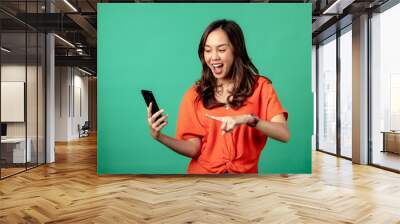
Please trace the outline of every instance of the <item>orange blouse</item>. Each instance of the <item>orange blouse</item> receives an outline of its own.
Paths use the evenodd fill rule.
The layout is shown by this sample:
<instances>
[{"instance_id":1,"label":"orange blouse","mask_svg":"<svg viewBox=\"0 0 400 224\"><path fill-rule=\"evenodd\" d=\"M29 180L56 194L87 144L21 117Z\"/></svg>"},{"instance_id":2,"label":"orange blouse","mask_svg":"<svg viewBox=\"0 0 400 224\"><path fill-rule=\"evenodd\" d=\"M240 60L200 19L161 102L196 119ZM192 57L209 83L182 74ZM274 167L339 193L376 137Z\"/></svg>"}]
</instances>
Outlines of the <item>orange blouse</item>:
<instances>
[{"instance_id":1,"label":"orange blouse","mask_svg":"<svg viewBox=\"0 0 400 224\"><path fill-rule=\"evenodd\" d=\"M220 128L221 122L206 117L206 114L217 116L233 116L247 114L256 114L260 119L269 121L276 115L283 113L286 119L288 118L288 113L282 106L271 84L265 77L257 76L254 93L246 99L245 104L237 110L220 107L209 109L204 108L202 102L195 103L197 93L194 85L184 95L179 111L176 134L176 139L185 140L195 137L201 138L201 151L199 155L191 160L187 171L190 174L208 174L223 173L227 172L232 173L258 173L258 162L260 154L265 145L268 137L260 131L246 125L237 126L232 132L222 135Z\"/></svg>"}]
</instances>

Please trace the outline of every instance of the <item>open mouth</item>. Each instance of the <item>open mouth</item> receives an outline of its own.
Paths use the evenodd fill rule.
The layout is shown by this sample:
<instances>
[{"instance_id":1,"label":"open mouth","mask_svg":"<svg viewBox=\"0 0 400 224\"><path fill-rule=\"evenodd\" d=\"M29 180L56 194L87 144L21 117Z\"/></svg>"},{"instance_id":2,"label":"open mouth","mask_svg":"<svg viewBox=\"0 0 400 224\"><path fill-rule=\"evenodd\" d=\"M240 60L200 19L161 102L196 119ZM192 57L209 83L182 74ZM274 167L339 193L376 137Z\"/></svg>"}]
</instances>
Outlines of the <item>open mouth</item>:
<instances>
[{"instance_id":1,"label":"open mouth","mask_svg":"<svg viewBox=\"0 0 400 224\"><path fill-rule=\"evenodd\" d=\"M223 65L222 63L214 63L216 64L212 64L212 69L215 74L220 74L222 73Z\"/></svg>"}]
</instances>

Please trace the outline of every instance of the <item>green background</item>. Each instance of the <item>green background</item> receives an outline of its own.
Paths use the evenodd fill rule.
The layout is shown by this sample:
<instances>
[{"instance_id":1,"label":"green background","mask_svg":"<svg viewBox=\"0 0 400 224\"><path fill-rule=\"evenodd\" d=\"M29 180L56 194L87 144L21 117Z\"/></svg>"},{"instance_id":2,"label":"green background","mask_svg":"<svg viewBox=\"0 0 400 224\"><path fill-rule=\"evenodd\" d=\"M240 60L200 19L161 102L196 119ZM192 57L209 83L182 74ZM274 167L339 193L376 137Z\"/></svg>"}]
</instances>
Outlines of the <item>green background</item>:
<instances>
[{"instance_id":1,"label":"green background","mask_svg":"<svg viewBox=\"0 0 400 224\"><path fill-rule=\"evenodd\" d=\"M153 91L160 108L164 108L169 116L169 125L163 129L165 134L175 137L176 122L180 103L185 92L201 75L201 64L197 54L197 49L202 33L210 22L223 18L235 20L243 30L249 55L262 75L269 76L285 109L289 111L289 127L292 135L289 143L281 143L270 138L260 158L259 173L311 173L311 139L313 124L313 110L311 84L311 4L215 3L202 4L192 3L159 4L155 3L131 4L109 4L98 4L98 174L181 174L186 172L189 159L174 152L151 138L147 124L146 108L140 89L148 89Z\"/></svg>"}]
</instances>

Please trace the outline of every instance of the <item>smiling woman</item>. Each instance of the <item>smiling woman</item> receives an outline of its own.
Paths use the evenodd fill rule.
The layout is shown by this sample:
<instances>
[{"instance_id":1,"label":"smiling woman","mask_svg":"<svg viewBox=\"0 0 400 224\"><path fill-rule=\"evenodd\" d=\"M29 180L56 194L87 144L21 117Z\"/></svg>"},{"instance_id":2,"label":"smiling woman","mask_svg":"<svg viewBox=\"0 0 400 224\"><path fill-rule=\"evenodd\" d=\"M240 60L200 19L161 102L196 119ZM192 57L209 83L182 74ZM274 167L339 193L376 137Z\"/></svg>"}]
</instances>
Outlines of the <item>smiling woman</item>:
<instances>
[{"instance_id":1,"label":"smiling woman","mask_svg":"<svg viewBox=\"0 0 400 224\"><path fill-rule=\"evenodd\" d=\"M205 106L209 109L215 107L221 106L221 104L228 104L236 108L240 107L245 99L252 94L255 81L255 73L259 72L248 56L243 33L238 24L232 21L222 20L217 20L209 25L202 36L199 46L198 54L203 66L202 77L198 83L196 91L200 94ZM213 89L217 89L217 94L214 98ZM227 90L231 90L231 95Z\"/></svg>"},{"instance_id":2,"label":"smiling woman","mask_svg":"<svg viewBox=\"0 0 400 224\"><path fill-rule=\"evenodd\" d=\"M206 64L212 71L216 78L223 80L227 78L227 72L228 74L227 68L231 67L234 59L233 52L233 48L225 32L221 29L217 29L209 34L205 46L201 46L201 53L199 54L204 54L204 60Z\"/></svg>"},{"instance_id":3,"label":"smiling woman","mask_svg":"<svg viewBox=\"0 0 400 224\"><path fill-rule=\"evenodd\" d=\"M202 66L202 77L185 93L180 107L177 126L176 138L170 137L160 132L167 124L167 115L163 114L164 110L151 114L151 103L148 108L148 121L152 137L178 153L192 158L188 168L189 174L236 173L258 173L258 162L261 152L269 137L285 142L289 141L290 135L287 123L288 113L282 106L269 79L258 74L258 71L248 56L242 30L236 22L229 20L218 20L211 23L204 32L199 43L198 53Z\"/></svg>"}]
</instances>

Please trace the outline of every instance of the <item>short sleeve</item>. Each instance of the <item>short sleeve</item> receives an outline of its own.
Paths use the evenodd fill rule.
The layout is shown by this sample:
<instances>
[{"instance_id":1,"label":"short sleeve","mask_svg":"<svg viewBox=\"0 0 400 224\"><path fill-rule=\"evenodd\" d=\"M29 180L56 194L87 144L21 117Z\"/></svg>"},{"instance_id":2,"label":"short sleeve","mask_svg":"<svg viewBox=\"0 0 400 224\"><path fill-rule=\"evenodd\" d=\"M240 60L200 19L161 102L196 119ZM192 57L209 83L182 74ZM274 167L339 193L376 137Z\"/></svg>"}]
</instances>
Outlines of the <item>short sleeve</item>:
<instances>
[{"instance_id":1,"label":"short sleeve","mask_svg":"<svg viewBox=\"0 0 400 224\"><path fill-rule=\"evenodd\" d=\"M196 102L196 98L197 94L195 91L194 87L191 87L185 94L180 105L177 124L176 134L176 138L180 140L184 140L189 139L195 137L203 137L205 134L205 129L200 122L198 118L199 109L198 108L198 102Z\"/></svg>"},{"instance_id":2,"label":"short sleeve","mask_svg":"<svg viewBox=\"0 0 400 224\"><path fill-rule=\"evenodd\" d=\"M275 116L279 114L283 114L286 120L288 120L288 113L283 107L281 103L278 98L277 94L271 83L265 82L262 87L261 92L261 98L262 96L261 103L261 112L260 110L261 119L269 121Z\"/></svg>"}]
</instances>

